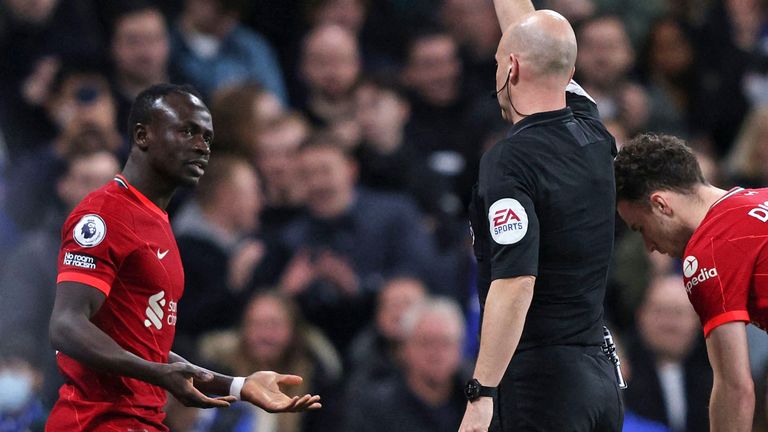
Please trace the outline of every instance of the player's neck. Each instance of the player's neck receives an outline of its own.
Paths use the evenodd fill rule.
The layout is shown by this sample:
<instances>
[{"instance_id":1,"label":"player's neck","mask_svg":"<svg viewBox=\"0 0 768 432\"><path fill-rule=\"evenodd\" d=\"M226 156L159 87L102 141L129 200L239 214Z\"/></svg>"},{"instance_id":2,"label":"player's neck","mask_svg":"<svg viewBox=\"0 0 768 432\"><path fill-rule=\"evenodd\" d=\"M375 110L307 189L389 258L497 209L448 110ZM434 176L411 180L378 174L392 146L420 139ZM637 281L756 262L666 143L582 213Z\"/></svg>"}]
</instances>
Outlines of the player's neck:
<instances>
[{"instance_id":1,"label":"player's neck","mask_svg":"<svg viewBox=\"0 0 768 432\"><path fill-rule=\"evenodd\" d=\"M690 214L686 216L687 223L693 231L701 224L701 223L709 211L728 191L709 185L699 185L692 197L688 198L691 202L690 208Z\"/></svg>"},{"instance_id":2,"label":"player's neck","mask_svg":"<svg viewBox=\"0 0 768 432\"><path fill-rule=\"evenodd\" d=\"M176 185L168 185L164 181L154 178L147 174L147 170L143 170L131 163L130 158L121 173L130 185L137 190L158 207L163 210L166 209L176 189Z\"/></svg>"}]
</instances>

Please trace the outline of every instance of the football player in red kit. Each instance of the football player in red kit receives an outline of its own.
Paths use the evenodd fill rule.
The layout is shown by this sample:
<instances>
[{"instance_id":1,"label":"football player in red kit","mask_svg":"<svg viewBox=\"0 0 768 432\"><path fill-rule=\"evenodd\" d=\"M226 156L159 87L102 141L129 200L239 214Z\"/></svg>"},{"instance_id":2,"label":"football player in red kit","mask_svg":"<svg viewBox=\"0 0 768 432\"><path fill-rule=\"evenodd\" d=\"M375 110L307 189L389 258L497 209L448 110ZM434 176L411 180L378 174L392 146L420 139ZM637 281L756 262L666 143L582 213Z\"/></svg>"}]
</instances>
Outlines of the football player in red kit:
<instances>
[{"instance_id":1,"label":"football player in red kit","mask_svg":"<svg viewBox=\"0 0 768 432\"><path fill-rule=\"evenodd\" d=\"M167 391L185 405L200 407L224 407L241 398L271 412L320 408L319 397L310 395L290 397L281 392L278 384L297 384L301 377L259 371L247 377L229 377L193 365L171 351L175 331L177 304L183 293L184 275L181 260L165 209L177 186L194 186L205 171L211 151L213 128L210 112L191 87L162 84L148 88L137 97L130 114L132 149L122 174L105 186L87 196L73 211L63 226L61 249L59 255L56 299L50 325L51 342L57 351L58 366L66 379L48 421L46 431L126 430L141 431L165 431L163 408Z\"/></svg>"},{"instance_id":2,"label":"football player in red kit","mask_svg":"<svg viewBox=\"0 0 768 432\"><path fill-rule=\"evenodd\" d=\"M713 431L751 431L755 400L749 362L745 324L750 322L764 329L768 327L768 195L768 189L745 189L737 187L727 191L713 186L705 180L693 152L679 139L671 136L646 134L638 137L621 149L615 161L618 212L630 228L641 233L647 249L682 259L682 271L687 294L700 318L706 339L708 355L714 374L714 383L710 402L710 423Z\"/></svg>"}]
</instances>

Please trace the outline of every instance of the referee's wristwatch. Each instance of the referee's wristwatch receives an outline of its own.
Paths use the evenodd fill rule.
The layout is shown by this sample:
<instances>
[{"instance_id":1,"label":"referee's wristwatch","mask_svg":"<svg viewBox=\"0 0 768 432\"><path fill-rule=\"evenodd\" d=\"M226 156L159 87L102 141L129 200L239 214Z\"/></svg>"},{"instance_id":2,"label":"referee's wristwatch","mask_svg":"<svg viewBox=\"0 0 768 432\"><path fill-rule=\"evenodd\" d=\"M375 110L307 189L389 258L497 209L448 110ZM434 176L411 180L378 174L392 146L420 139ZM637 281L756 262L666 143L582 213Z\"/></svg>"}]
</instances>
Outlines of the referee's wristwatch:
<instances>
[{"instance_id":1,"label":"referee's wristwatch","mask_svg":"<svg viewBox=\"0 0 768 432\"><path fill-rule=\"evenodd\" d=\"M481 397L496 397L498 393L497 387L489 387L481 385L477 379L473 378L467 382L464 389L464 393L467 400L471 402L476 400Z\"/></svg>"}]
</instances>

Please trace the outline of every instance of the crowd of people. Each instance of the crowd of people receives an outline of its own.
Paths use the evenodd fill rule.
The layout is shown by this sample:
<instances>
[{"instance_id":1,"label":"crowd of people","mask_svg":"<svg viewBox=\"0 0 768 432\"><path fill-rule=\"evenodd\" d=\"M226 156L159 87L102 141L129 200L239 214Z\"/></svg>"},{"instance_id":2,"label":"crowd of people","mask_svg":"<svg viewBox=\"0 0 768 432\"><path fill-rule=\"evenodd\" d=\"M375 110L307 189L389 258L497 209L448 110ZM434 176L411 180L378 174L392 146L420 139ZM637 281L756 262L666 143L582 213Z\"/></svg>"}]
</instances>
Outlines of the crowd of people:
<instances>
[{"instance_id":1,"label":"crowd of people","mask_svg":"<svg viewBox=\"0 0 768 432\"><path fill-rule=\"evenodd\" d=\"M62 222L84 196L111 180L129 156L131 131L127 128L131 103L143 89L163 81L194 85L211 111L215 131L211 160L197 188L180 189L167 207L186 275L173 351L197 363L241 376L257 369L300 374L305 380L295 394L321 394L323 409L299 414L273 414L239 403L225 410L188 409L170 398L166 422L173 431L457 431L466 404L460 391L478 351L476 272L466 211L482 154L509 130L494 98L494 57L501 33L491 0L296 0L252 2L245 0L112 1L76 0L1 0L0 15L0 169L0 430L38 430L56 399L61 380L48 339ZM578 42L575 80L595 99L602 119L620 146L640 132L670 133L685 138L694 149L708 181L721 188L768 186L768 4L762 0L538 0L534 5L559 11L573 24ZM606 314L616 332L630 388L623 392L628 430L706 431L706 407L713 380L696 315L683 295L680 261L644 250L642 238L617 220L615 250L606 299ZM768 340L750 325L750 360L756 384L765 383ZM755 430L768 430L764 405L756 405Z\"/></svg>"}]
</instances>

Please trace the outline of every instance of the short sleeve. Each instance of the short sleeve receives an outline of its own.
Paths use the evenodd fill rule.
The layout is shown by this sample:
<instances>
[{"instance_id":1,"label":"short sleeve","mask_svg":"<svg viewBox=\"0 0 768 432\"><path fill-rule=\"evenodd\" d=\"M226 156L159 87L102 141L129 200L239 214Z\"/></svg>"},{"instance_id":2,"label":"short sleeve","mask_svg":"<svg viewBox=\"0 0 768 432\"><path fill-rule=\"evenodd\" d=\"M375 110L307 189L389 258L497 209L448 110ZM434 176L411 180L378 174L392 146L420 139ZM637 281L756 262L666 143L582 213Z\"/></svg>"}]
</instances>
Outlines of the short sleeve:
<instances>
[{"instance_id":1,"label":"short sleeve","mask_svg":"<svg viewBox=\"0 0 768 432\"><path fill-rule=\"evenodd\" d=\"M531 190L527 186L523 178L509 173L503 173L490 180L485 204L485 212L488 222L491 263L491 280L530 275L538 276L539 232L539 225Z\"/></svg>"},{"instance_id":2,"label":"short sleeve","mask_svg":"<svg viewBox=\"0 0 768 432\"><path fill-rule=\"evenodd\" d=\"M135 242L129 230L120 222L104 214L79 212L71 215L64 224L62 231L62 240L58 258L58 270L57 283L66 282L76 282L88 285L98 289L108 296L110 292L113 282L122 263L134 248Z\"/></svg>"},{"instance_id":3,"label":"short sleeve","mask_svg":"<svg viewBox=\"0 0 768 432\"><path fill-rule=\"evenodd\" d=\"M750 317L748 311L749 289L751 278L751 260L747 259L743 251L730 242L712 238L702 243L701 247L688 252L682 263L685 286L688 296L702 323L705 336L718 326L729 322L738 321L750 322Z\"/></svg>"},{"instance_id":4,"label":"short sleeve","mask_svg":"<svg viewBox=\"0 0 768 432\"><path fill-rule=\"evenodd\" d=\"M596 102L578 83L573 80L571 80L566 88L566 103L576 115L591 117L599 119L599 114Z\"/></svg>"}]
</instances>

